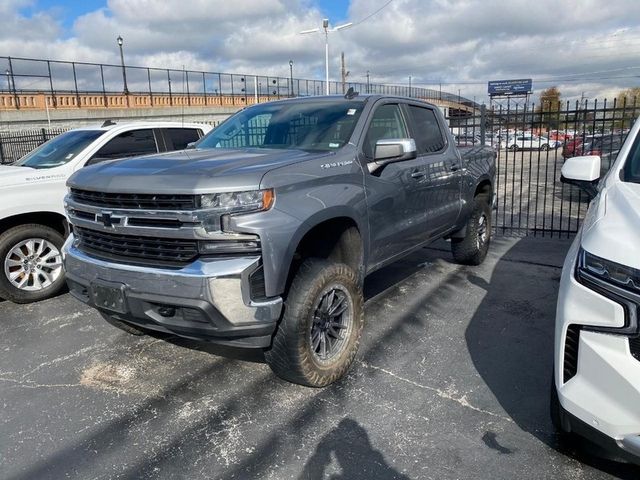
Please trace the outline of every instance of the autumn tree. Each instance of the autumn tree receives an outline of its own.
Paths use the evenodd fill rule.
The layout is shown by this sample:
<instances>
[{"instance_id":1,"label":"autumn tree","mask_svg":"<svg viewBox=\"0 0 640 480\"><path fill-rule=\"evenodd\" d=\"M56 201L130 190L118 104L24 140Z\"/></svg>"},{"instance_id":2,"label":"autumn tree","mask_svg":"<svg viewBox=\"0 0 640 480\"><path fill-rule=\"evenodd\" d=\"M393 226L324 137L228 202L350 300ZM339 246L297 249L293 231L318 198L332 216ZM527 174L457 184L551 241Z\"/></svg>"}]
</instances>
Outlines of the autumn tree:
<instances>
[{"instance_id":1,"label":"autumn tree","mask_svg":"<svg viewBox=\"0 0 640 480\"><path fill-rule=\"evenodd\" d=\"M617 118L613 123L615 128L630 128L633 122L633 120L638 114L638 109L640 109L640 87L633 87L620 91L616 97L616 106L615 117Z\"/></svg>"},{"instance_id":2,"label":"autumn tree","mask_svg":"<svg viewBox=\"0 0 640 480\"><path fill-rule=\"evenodd\" d=\"M560 122L560 116L559 112L561 109L561 94L559 90L556 86L553 86L541 92L539 105L537 106L536 110L540 115L540 119L541 125L545 125L549 129L557 129Z\"/></svg>"}]
</instances>

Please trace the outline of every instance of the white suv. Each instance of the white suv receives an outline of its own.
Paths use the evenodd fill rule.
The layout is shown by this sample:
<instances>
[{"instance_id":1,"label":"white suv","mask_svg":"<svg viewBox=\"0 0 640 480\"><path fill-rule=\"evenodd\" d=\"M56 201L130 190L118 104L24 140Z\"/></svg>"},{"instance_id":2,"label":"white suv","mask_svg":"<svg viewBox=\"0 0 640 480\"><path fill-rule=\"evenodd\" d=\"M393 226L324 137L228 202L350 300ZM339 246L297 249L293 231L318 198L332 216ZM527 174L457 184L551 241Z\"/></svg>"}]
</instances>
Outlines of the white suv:
<instances>
[{"instance_id":1,"label":"white suv","mask_svg":"<svg viewBox=\"0 0 640 480\"><path fill-rule=\"evenodd\" d=\"M39 147L11 165L0 165L0 259L0 297L19 303L26 303L43 299L58 293L64 284L60 249L69 231L64 211L63 202L66 191L66 181L78 168L112 159L185 149L188 144L198 140L212 128L206 125L163 122L153 122L118 124L107 122L100 127L75 129L60 135Z\"/></svg>"},{"instance_id":2,"label":"white suv","mask_svg":"<svg viewBox=\"0 0 640 480\"><path fill-rule=\"evenodd\" d=\"M567 160L562 169L563 181L577 185L597 196L592 202L581 229L567 255L562 274L557 307L554 364L554 384L551 394L551 412L554 423L560 431L579 434L604 448L608 456L640 464L640 140L640 121L637 121L609 172L600 182L600 156L573 157Z\"/></svg>"}]
</instances>

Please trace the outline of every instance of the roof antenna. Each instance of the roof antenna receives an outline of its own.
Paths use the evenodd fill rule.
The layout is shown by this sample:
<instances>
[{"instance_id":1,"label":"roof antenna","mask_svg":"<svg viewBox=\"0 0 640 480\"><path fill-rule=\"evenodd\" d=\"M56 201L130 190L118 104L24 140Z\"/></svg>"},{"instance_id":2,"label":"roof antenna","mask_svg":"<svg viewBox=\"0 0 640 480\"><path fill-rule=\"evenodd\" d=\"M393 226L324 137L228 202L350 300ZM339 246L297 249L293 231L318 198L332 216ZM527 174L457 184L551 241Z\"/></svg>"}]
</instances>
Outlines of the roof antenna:
<instances>
[{"instance_id":1,"label":"roof antenna","mask_svg":"<svg viewBox=\"0 0 640 480\"><path fill-rule=\"evenodd\" d=\"M349 87L349 88L345 95L344 94L344 98L351 100L352 99L359 95L359 92L354 91L354 89L353 87Z\"/></svg>"},{"instance_id":2,"label":"roof antenna","mask_svg":"<svg viewBox=\"0 0 640 480\"><path fill-rule=\"evenodd\" d=\"M109 119L107 119L101 126L102 128L114 125L116 125L116 124L113 120Z\"/></svg>"}]
</instances>

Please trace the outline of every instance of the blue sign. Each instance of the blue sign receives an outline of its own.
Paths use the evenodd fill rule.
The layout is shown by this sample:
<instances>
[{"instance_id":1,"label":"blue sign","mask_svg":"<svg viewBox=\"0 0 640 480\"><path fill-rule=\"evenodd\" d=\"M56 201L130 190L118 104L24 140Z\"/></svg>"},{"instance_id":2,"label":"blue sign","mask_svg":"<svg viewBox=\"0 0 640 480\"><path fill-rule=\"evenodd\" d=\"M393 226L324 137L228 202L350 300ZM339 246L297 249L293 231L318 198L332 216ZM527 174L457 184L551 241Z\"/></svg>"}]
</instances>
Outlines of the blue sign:
<instances>
[{"instance_id":1,"label":"blue sign","mask_svg":"<svg viewBox=\"0 0 640 480\"><path fill-rule=\"evenodd\" d=\"M532 79L517 79L511 80L488 81L488 92L489 96L496 95L513 95L518 94L522 95L532 93Z\"/></svg>"}]
</instances>

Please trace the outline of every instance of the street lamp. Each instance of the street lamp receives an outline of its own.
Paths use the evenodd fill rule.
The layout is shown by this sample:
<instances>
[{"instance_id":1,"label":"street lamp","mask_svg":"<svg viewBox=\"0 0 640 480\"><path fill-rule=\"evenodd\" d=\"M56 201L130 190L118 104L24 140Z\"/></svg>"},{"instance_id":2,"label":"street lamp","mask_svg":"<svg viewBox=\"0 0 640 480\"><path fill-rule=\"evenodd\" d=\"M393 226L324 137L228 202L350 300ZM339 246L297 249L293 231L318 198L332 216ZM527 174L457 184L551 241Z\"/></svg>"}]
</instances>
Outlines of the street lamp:
<instances>
[{"instance_id":1,"label":"street lamp","mask_svg":"<svg viewBox=\"0 0 640 480\"><path fill-rule=\"evenodd\" d=\"M412 78L413 77L409 76L409 95L407 96L411 97L411 90L412 82Z\"/></svg>"},{"instance_id":2,"label":"street lamp","mask_svg":"<svg viewBox=\"0 0 640 480\"><path fill-rule=\"evenodd\" d=\"M124 61L123 50L123 38L120 36L117 37L117 42L119 46L121 61L122 72L123 78L123 83L124 87L123 92L125 95L129 95L129 92L127 84L126 74L126 70Z\"/></svg>"},{"instance_id":3,"label":"street lamp","mask_svg":"<svg viewBox=\"0 0 640 480\"><path fill-rule=\"evenodd\" d=\"M325 18L322 23L322 27L321 27L324 32L325 38L325 87L326 95L329 95L330 91L329 90L329 32L333 32L347 28L354 24L351 22L331 28L329 28L329 20ZM299 32L301 34L309 34L319 32L322 30L320 28L316 28Z\"/></svg>"},{"instance_id":4,"label":"street lamp","mask_svg":"<svg viewBox=\"0 0 640 480\"><path fill-rule=\"evenodd\" d=\"M11 73L9 69L7 69L5 73L6 73L8 89L8 91L11 91L11 80L10 75Z\"/></svg>"},{"instance_id":5,"label":"street lamp","mask_svg":"<svg viewBox=\"0 0 640 480\"><path fill-rule=\"evenodd\" d=\"M370 92L370 73L368 69L366 72L367 83L367 87L366 92L368 95Z\"/></svg>"},{"instance_id":6,"label":"street lamp","mask_svg":"<svg viewBox=\"0 0 640 480\"><path fill-rule=\"evenodd\" d=\"M289 96L292 97L294 96L293 81L293 64L294 64L293 60L289 60L290 74L290 89Z\"/></svg>"}]
</instances>

